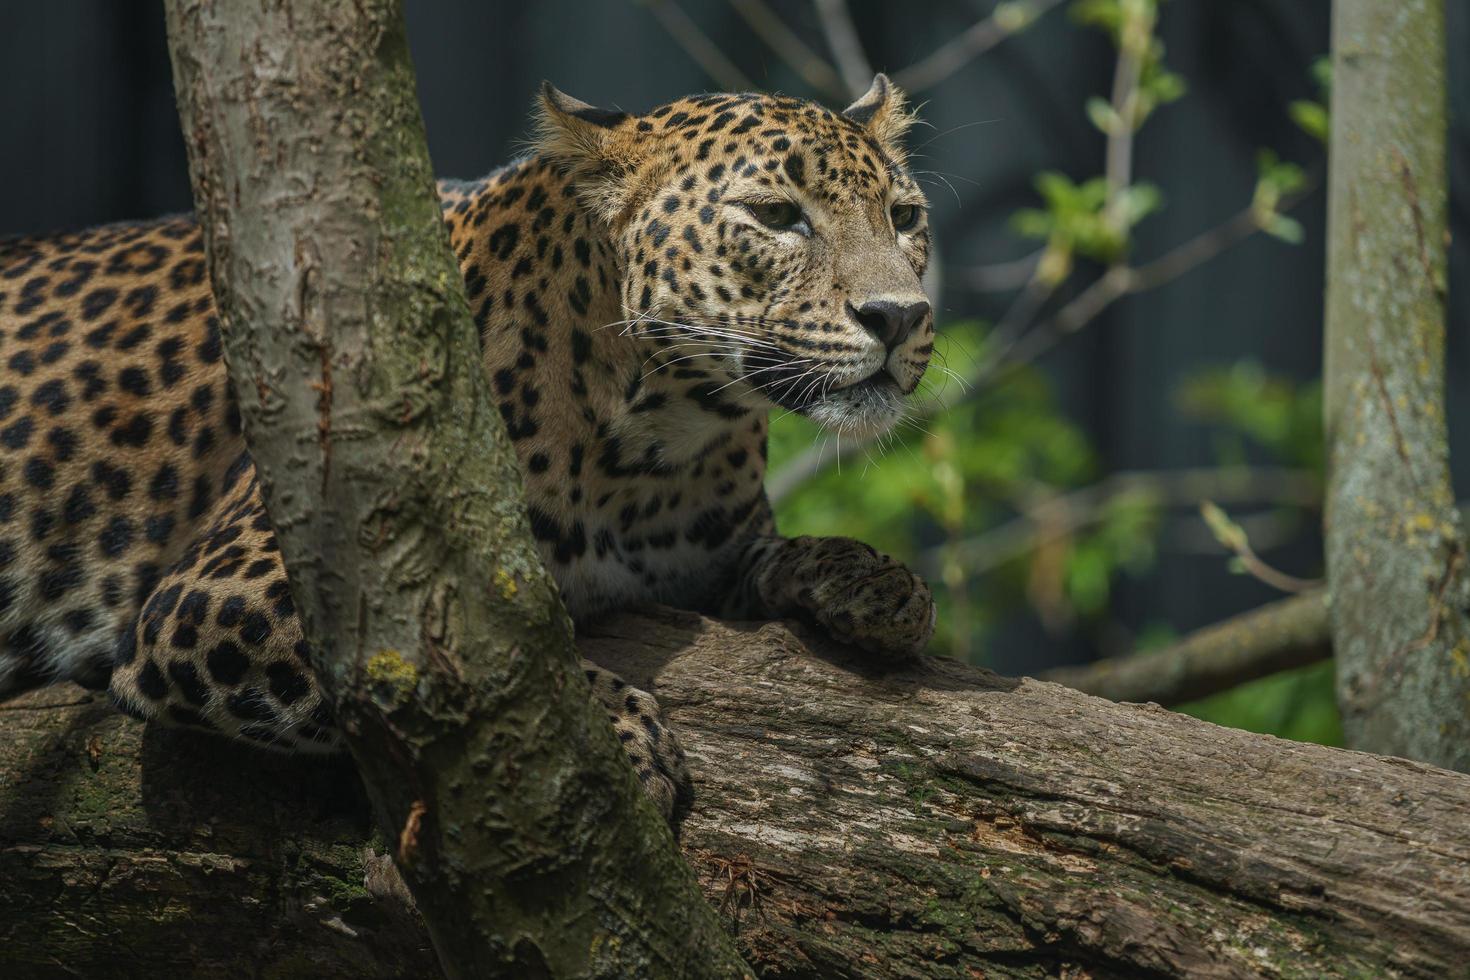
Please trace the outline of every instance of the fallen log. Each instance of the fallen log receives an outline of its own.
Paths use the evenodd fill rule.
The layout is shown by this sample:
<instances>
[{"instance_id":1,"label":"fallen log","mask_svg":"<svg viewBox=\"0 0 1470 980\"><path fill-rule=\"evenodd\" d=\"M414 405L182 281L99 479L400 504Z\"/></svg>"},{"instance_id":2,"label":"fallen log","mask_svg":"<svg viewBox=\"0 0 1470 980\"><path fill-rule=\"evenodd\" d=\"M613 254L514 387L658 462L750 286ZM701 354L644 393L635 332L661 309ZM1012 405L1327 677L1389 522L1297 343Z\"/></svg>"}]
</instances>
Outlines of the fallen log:
<instances>
[{"instance_id":1,"label":"fallen log","mask_svg":"<svg viewBox=\"0 0 1470 980\"><path fill-rule=\"evenodd\" d=\"M684 830L684 851L750 963L769 977L1181 976L1452 977L1470 958L1470 777L1420 764L1227 730L1151 706L1115 704L1052 684L1006 678L939 659L889 675L794 625L724 624L669 610L617 617L583 632L583 652L658 694L689 752L700 799ZM251 755L223 742L142 728L76 688L55 688L0 707L0 975L8 977L132 976L433 977L433 958L348 765Z\"/></svg>"}]
</instances>

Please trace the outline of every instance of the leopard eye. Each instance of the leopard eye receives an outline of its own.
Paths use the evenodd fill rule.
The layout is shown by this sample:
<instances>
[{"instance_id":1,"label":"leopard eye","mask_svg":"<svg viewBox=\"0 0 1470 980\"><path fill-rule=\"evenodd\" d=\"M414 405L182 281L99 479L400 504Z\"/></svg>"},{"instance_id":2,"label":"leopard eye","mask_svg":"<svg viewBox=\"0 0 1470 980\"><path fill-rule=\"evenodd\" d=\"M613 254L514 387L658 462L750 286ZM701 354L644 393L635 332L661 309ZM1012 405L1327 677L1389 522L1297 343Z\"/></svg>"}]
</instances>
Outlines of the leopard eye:
<instances>
[{"instance_id":1,"label":"leopard eye","mask_svg":"<svg viewBox=\"0 0 1470 980\"><path fill-rule=\"evenodd\" d=\"M912 230L917 224L923 212L917 205L909 204L900 204L894 206L889 213L895 230L901 233Z\"/></svg>"},{"instance_id":2,"label":"leopard eye","mask_svg":"<svg viewBox=\"0 0 1470 980\"><path fill-rule=\"evenodd\" d=\"M780 231L797 231L805 233L807 226L802 210L796 205L789 202L763 202L746 204L746 208L755 218L768 228Z\"/></svg>"}]
</instances>

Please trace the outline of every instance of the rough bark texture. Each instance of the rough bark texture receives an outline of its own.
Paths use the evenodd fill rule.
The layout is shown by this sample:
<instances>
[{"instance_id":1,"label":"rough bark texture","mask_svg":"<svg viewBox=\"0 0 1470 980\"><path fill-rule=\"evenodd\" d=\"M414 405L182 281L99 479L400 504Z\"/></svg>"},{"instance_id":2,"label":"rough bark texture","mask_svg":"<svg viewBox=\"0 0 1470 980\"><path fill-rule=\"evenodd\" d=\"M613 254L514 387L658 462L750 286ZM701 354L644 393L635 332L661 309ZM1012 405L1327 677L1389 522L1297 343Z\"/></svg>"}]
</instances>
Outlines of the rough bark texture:
<instances>
[{"instance_id":1,"label":"rough bark texture","mask_svg":"<svg viewBox=\"0 0 1470 980\"><path fill-rule=\"evenodd\" d=\"M1325 596L1319 590L1277 601L1200 630L1162 649L1047 671L1043 679L1116 701L1157 703L1170 706L1206 697L1272 674L1317 662L1332 656Z\"/></svg>"},{"instance_id":2,"label":"rough bark texture","mask_svg":"<svg viewBox=\"0 0 1470 980\"><path fill-rule=\"evenodd\" d=\"M685 852L751 965L770 977L1428 977L1460 976L1470 955L1470 777L1414 763L1217 728L1155 707L1117 705L1051 684L1011 680L941 660L898 675L873 675L843 650L779 624L739 626L659 610L606 622L583 635L583 651L659 694L690 751L699 799L685 832ZM381 850L348 773L317 763L266 759L211 740L156 733L55 690L0 711L0 952L8 976L112 976L418 977L432 975L425 940L377 871L364 887L364 848Z\"/></svg>"},{"instance_id":3,"label":"rough bark texture","mask_svg":"<svg viewBox=\"0 0 1470 980\"><path fill-rule=\"evenodd\" d=\"M382 829L418 902L446 971L455 976L733 976L745 972L661 822L639 791L601 710L594 708L576 661L567 619L529 534L514 454L486 387L474 327L440 216L399 0L330 4L292 0L263 4L169 0L167 11L176 90L234 390L311 649L312 666L357 762Z\"/></svg>"},{"instance_id":4,"label":"rough bark texture","mask_svg":"<svg viewBox=\"0 0 1470 980\"><path fill-rule=\"evenodd\" d=\"M1470 772L1470 585L1462 529L1450 483L1443 397L1447 226L1444 0L1338 0L1335 4L1325 388L1329 481L1326 503L1326 545L1334 646L1345 737L1355 747L1416 758Z\"/></svg>"}]
</instances>

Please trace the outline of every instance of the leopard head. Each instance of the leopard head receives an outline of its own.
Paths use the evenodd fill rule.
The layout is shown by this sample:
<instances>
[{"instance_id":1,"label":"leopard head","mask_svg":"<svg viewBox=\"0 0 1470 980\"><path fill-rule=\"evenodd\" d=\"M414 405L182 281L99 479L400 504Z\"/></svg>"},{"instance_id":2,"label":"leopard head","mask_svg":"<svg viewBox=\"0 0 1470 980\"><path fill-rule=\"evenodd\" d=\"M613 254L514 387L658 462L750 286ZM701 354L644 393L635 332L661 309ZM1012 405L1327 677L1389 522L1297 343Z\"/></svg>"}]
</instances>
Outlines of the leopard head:
<instances>
[{"instance_id":1,"label":"leopard head","mask_svg":"<svg viewBox=\"0 0 1470 980\"><path fill-rule=\"evenodd\" d=\"M655 348L657 359L700 383L715 384L746 407L794 409L829 430L864 438L884 431L901 417L905 399L919 384L933 350L933 315L921 285L932 242L926 199L907 169L902 139L912 120L901 92L880 73L866 94L840 113L805 100L758 94L718 94L680 99L639 116L590 106L545 85L541 100L539 149L571 170L582 204L604 224L621 260L625 334Z\"/></svg>"}]
</instances>

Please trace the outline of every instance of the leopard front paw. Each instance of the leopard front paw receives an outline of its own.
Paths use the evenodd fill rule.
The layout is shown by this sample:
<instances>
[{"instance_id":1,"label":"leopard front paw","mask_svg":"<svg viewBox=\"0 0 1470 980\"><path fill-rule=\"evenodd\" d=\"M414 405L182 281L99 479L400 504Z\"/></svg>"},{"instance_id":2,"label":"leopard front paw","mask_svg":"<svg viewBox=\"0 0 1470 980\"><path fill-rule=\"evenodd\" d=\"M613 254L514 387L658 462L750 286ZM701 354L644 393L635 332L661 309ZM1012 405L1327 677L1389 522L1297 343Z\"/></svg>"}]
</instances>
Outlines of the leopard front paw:
<instances>
[{"instance_id":1,"label":"leopard front paw","mask_svg":"<svg viewBox=\"0 0 1470 980\"><path fill-rule=\"evenodd\" d=\"M927 583L903 564L861 542L844 538L794 539L792 545L805 545L808 552L793 564L797 602L835 639L887 657L908 658L921 654L932 637L937 612Z\"/></svg>"},{"instance_id":2,"label":"leopard front paw","mask_svg":"<svg viewBox=\"0 0 1470 980\"><path fill-rule=\"evenodd\" d=\"M678 835L679 829L693 802L693 788L682 747L666 721L656 700L646 692L630 686L618 676L583 661L584 670L594 692L606 707L614 729L645 792Z\"/></svg>"}]
</instances>

